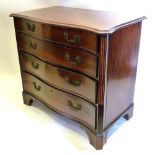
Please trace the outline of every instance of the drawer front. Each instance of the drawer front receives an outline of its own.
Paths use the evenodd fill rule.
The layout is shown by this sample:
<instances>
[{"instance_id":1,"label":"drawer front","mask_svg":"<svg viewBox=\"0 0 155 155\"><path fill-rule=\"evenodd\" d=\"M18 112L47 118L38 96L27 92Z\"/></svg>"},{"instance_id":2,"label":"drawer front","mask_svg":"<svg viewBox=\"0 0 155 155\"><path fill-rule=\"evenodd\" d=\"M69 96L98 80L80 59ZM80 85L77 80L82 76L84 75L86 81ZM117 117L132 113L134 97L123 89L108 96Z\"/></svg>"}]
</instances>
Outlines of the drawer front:
<instances>
[{"instance_id":1,"label":"drawer front","mask_svg":"<svg viewBox=\"0 0 155 155\"><path fill-rule=\"evenodd\" d=\"M73 95L68 94L49 86L41 81L35 77L27 73L23 72L22 75L23 83L23 87L24 91L29 92L32 94L33 94L45 101L50 107L55 109L59 112L61 112L72 117L77 119L92 127L94 130L95 128L95 124L96 110L96 106L84 100Z\"/></svg>"},{"instance_id":2,"label":"drawer front","mask_svg":"<svg viewBox=\"0 0 155 155\"><path fill-rule=\"evenodd\" d=\"M55 64L66 66L85 73L90 75L91 76L95 76L96 78L97 62L97 56L94 55L84 51L77 50L69 48L65 48L52 45L34 38L25 35L19 34L17 32L16 39L17 37L18 48L19 50L23 50L28 52L42 59L46 60Z\"/></svg>"},{"instance_id":3,"label":"drawer front","mask_svg":"<svg viewBox=\"0 0 155 155\"><path fill-rule=\"evenodd\" d=\"M25 71L29 72L36 75L42 79L45 80L50 83L50 84L55 86L66 91L66 90L72 93L74 93L89 100L94 103L95 103L96 85L96 81L93 80L83 75L70 71L57 67L48 64L42 61L35 57L23 52L19 52L20 61L21 69Z\"/></svg>"},{"instance_id":4,"label":"drawer front","mask_svg":"<svg viewBox=\"0 0 155 155\"><path fill-rule=\"evenodd\" d=\"M67 28L58 26L51 25L40 23L25 19L15 17L14 19L15 25L15 29L29 35L40 38L41 39L53 41L59 43L65 44L69 46L73 46L85 49L96 53L97 51L97 34L83 30L71 28Z\"/></svg>"}]
</instances>

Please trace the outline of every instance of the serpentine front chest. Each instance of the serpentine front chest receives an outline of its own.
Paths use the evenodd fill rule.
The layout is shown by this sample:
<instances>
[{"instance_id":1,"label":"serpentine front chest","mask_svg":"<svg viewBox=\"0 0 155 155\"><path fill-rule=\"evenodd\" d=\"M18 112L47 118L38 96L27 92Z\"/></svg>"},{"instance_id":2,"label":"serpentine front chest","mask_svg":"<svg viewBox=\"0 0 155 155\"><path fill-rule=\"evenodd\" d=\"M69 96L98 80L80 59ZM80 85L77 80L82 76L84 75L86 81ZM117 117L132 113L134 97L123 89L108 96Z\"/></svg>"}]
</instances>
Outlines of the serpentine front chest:
<instances>
[{"instance_id":1,"label":"serpentine front chest","mask_svg":"<svg viewBox=\"0 0 155 155\"><path fill-rule=\"evenodd\" d=\"M87 131L91 144L97 149L102 149L103 144L106 142L108 130L116 121L116 120L122 116L128 119L132 116L133 108L133 99L137 65L141 28L142 20L146 17L130 17L109 12L88 10L74 8L60 7L56 6L47 8L11 14L14 18L15 29L21 73L23 88L23 97L25 105L30 105L38 100L54 111L79 123Z\"/></svg>"}]
</instances>

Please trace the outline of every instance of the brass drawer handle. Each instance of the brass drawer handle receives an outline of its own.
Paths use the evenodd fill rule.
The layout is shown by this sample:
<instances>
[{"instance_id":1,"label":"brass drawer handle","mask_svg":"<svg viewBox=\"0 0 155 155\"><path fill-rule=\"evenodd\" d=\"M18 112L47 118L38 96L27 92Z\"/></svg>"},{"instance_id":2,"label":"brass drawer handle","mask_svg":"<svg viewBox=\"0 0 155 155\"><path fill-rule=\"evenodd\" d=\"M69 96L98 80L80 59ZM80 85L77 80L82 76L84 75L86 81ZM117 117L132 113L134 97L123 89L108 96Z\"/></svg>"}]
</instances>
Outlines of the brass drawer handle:
<instances>
[{"instance_id":1,"label":"brass drawer handle","mask_svg":"<svg viewBox=\"0 0 155 155\"><path fill-rule=\"evenodd\" d=\"M39 64L34 62L33 60L31 64L33 68L37 70L38 68L39 70Z\"/></svg>"},{"instance_id":2,"label":"brass drawer handle","mask_svg":"<svg viewBox=\"0 0 155 155\"><path fill-rule=\"evenodd\" d=\"M81 109L81 104L77 104L77 106L75 107L72 102L73 101L68 100L68 105L71 110L76 111L80 111Z\"/></svg>"},{"instance_id":3,"label":"brass drawer handle","mask_svg":"<svg viewBox=\"0 0 155 155\"><path fill-rule=\"evenodd\" d=\"M74 63L78 65L81 64L81 57L80 56L76 56L74 59L73 55L72 57L70 53L66 53L65 58L68 62Z\"/></svg>"},{"instance_id":4,"label":"brass drawer handle","mask_svg":"<svg viewBox=\"0 0 155 155\"><path fill-rule=\"evenodd\" d=\"M66 82L70 84L75 87L79 86L80 88L81 82L82 81L75 79L70 79L67 75L65 78Z\"/></svg>"},{"instance_id":5,"label":"brass drawer handle","mask_svg":"<svg viewBox=\"0 0 155 155\"><path fill-rule=\"evenodd\" d=\"M74 35L74 37L72 38L70 38L68 32L64 32L64 37L65 39L68 43L79 44L80 40L80 35Z\"/></svg>"},{"instance_id":6,"label":"brass drawer handle","mask_svg":"<svg viewBox=\"0 0 155 155\"><path fill-rule=\"evenodd\" d=\"M38 91L42 90L41 89L41 86L37 86L36 82L33 82L34 88Z\"/></svg>"},{"instance_id":7,"label":"brass drawer handle","mask_svg":"<svg viewBox=\"0 0 155 155\"><path fill-rule=\"evenodd\" d=\"M34 43L30 40L29 39L29 44L30 48L34 49L35 51L37 48L37 43L35 41Z\"/></svg>"},{"instance_id":8,"label":"brass drawer handle","mask_svg":"<svg viewBox=\"0 0 155 155\"><path fill-rule=\"evenodd\" d=\"M28 31L35 32L35 24L30 23L32 24L29 23L29 22L25 23L27 24L27 27Z\"/></svg>"}]
</instances>

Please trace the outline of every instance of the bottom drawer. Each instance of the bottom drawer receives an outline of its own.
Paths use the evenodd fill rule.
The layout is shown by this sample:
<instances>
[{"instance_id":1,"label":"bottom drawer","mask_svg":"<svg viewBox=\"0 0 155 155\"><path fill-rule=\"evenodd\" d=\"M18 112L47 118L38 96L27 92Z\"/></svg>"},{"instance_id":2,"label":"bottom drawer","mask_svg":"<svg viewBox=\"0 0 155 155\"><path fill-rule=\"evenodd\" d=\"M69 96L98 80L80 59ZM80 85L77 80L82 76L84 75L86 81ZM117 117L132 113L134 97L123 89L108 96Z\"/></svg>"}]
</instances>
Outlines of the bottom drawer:
<instances>
[{"instance_id":1,"label":"bottom drawer","mask_svg":"<svg viewBox=\"0 0 155 155\"><path fill-rule=\"evenodd\" d=\"M44 101L46 102L47 106L51 107L52 108L58 112L62 114L64 114L72 118L73 119L77 120L88 126L89 126L94 129L95 129L96 108L96 106L86 101L85 100L70 94L64 92L50 86L46 84L34 76L25 72L22 72L23 87L24 91L28 92L40 98Z\"/></svg>"}]
</instances>

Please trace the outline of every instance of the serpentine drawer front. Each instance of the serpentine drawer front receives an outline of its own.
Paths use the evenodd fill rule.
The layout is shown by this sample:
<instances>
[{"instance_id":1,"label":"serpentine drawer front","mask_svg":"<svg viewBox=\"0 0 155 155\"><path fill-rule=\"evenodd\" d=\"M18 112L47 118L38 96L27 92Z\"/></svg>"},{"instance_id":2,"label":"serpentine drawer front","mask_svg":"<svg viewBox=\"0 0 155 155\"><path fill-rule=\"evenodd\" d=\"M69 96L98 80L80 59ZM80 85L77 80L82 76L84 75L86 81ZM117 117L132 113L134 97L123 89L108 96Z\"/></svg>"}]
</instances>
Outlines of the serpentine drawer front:
<instances>
[{"instance_id":1,"label":"serpentine drawer front","mask_svg":"<svg viewBox=\"0 0 155 155\"><path fill-rule=\"evenodd\" d=\"M93 129L95 129L95 124L96 110L96 106L89 103L82 99L77 97L63 92L59 90L49 86L46 84L42 82L37 78L27 73L22 72L23 84L23 90L33 95L40 98L48 104L48 106L52 107L57 111L64 113L64 114L72 117L82 123L88 125Z\"/></svg>"},{"instance_id":2,"label":"serpentine drawer front","mask_svg":"<svg viewBox=\"0 0 155 155\"><path fill-rule=\"evenodd\" d=\"M38 76L39 77L43 80L47 81L48 82L52 85L56 85L55 86L64 90L67 90L73 93L79 94L82 98L82 96L88 100L95 103L96 87L96 81L89 78L83 75L72 72L58 67L53 66L43 62L37 58L26 53L23 52L19 54L19 55L21 67L22 70L26 71Z\"/></svg>"},{"instance_id":3,"label":"serpentine drawer front","mask_svg":"<svg viewBox=\"0 0 155 155\"><path fill-rule=\"evenodd\" d=\"M50 45L50 44L28 36L20 34L17 33L17 35L18 49L21 50L25 51L51 63L53 63L57 65L60 65L68 67L72 69L78 70L87 74L91 76L96 76L97 72L97 56L94 55L84 51L76 49L61 47Z\"/></svg>"},{"instance_id":4,"label":"serpentine drawer front","mask_svg":"<svg viewBox=\"0 0 155 155\"><path fill-rule=\"evenodd\" d=\"M97 149L101 149L106 142L107 138L107 134L109 130L117 120L121 117L128 119L132 118L133 108L133 97L135 85L137 64L139 48L142 20L146 18L145 16L129 16L129 14L108 12L55 6L47 8L11 14L14 19L14 23L16 36L23 88L23 100L26 105L32 105L33 102L39 101L52 110L64 116L77 122L86 130L91 144Z\"/></svg>"},{"instance_id":5,"label":"serpentine drawer front","mask_svg":"<svg viewBox=\"0 0 155 155\"><path fill-rule=\"evenodd\" d=\"M16 31L21 32L28 35L44 40L52 41L54 42L63 44L71 46L80 47L96 53L97 49L97 35L94 33L87 31L86 31L79 29L75 29L67 27L68 28L53 25L51 26L52 25L42 23L20 18L15 18L15 23Z\"/></svg>"}]
</instances>

